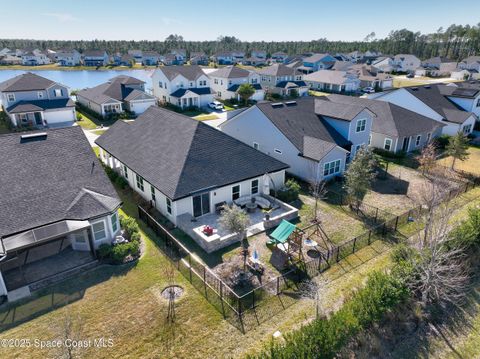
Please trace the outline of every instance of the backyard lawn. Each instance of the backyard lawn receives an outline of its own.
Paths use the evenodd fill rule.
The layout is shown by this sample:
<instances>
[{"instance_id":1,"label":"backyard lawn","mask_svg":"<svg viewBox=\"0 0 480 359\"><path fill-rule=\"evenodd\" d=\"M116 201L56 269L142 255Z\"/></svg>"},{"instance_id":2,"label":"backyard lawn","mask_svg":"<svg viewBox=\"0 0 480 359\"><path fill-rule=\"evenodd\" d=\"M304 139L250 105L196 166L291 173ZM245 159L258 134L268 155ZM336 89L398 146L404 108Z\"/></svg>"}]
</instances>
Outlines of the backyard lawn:
<instances>
[{"instance_id":1,"label":"backyard lawn","mask_svg":"<svg viewBox=\"0 0 480 359\"><path fill-rule=\"evenodd\" d=\"M309 90L308 92L310 96L327 96L330 94L328 93L319 91Z\"/></svg>"},{"instance_id":2,"label":"backyard lawn","mask_svg":"<svg viewBox=\"0 0 480 359\"><path fill-rule=\"evenodd\" d=\"M469 147L468 151L470 156L465 161L461 161L457 160L455 164L455 169L461 170L475 174L480 176L480 148L476 147ZM448 157L439 160L438 162L442 165L447 167L451 167L452 163L452 157Z\"/></svg>"}]
</instances>

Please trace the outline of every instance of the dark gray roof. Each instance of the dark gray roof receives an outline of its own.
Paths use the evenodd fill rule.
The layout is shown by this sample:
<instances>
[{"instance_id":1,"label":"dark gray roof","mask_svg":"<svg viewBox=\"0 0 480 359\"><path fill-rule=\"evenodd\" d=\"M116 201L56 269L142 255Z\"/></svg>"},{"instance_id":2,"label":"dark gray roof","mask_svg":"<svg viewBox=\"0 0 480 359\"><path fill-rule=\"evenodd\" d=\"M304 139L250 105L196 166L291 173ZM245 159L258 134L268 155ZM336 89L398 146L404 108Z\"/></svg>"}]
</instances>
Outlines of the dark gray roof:
<instances>
[{"instance_id":1,"label":"dark gray roof","mask_svg":"<svg viewBox=\"0 0 480 359\"><path fill-rule=\"evenodd\" d=\"M227 91L236 92L241 85L239 84L235 84L231 86L227 89ZM254 89L258 91L258 90L262 90L262 86L261 85L257 83L258 84L251 84Z\"/></svg>"},{"instance_id":2,"label":"dark gray roof","mask_svg":"<svg viewBox=\"0 0 480 359\"><path fill-rule=\"evenodd\" d=\"M117 122L104 134L96 140L97 144L130 168L168 197L174 200L188 196L203 189L223 186L270 172L287 168L287 165L245 144L210 126L180 114L158 107L150 107L132 123Z\"/></svg>"},{"instance_id":3,"label":"dark gray roof","mask_svg":"<svg viewBox=\"0 0 480 359\"><path fill-rule=\"evenodd\" d=\"M273 65L257 70L257 74L258 73L262 75L273 76L291 76L297 74L297 71L293 68L287 66L283 64L273 64Z\"/></svg>"},{"instance_id":4,"label":"dark gray roof","mask_svg":"<svg viewBox=\"0 0 480 359\"><path fill-rule=\"evenodd\" d=\"M201 88L182 88L177 90L172 93L171 92L171 96L176 97L178 98L183 96L187 91L190 91L195 93L199 95L203 95L212 94L215 92L209 87L203 87Z\"/></svg>"},{"instance_id":5,"label":"dark gray roof","mask_svg":"<svg viewBox=\"0 0 480 359\"><path fill-rule=\"evenodd\" d=\"M446 121L454 123L461 124L473 114L463 110L444 95L441 91L445 85L431 84L431 85L415 87L405 87L404 89L424 103L444 118Z\"/></svg>"},{"instance_id":6,"label":"dark gray roof","mask_svg":"<svg viewBox=\"0 0 480 359\"><path fill-rule=\"evenodd\" d=\"M64 99L42 100L21 101L7 108L7 112L12 113L20 113L34 111L41 111L51 109L56 109L68 107L74 107L75 103L69 98Z\"/></svg>"},{"instance_id":7,"label":"dark gray roof","mask_svg":"<svg viewBox=\"0 0 480 359\"><path fill-rule=\"evenodd\" d=\"M312 97L308 97L289 102L281 103L263 102L256 105L265 115L289 140L302 154L304 151L305 137L312 137L345 148L352 144L339 133L320 116L315 113L315 104L318 100Z\"/></svg>"},{"instance_id":8,"label":"dark gray roof","mask_svg":"<svg viewBox=\"0 0 480 359\"><path fill-rule=\"evenodd\" d=\"M119 101L129 101L136 98L142 94L147 97L154 97L139 90L128 87L128 85L143 85L144 81L129 76L121 75L111 79L107 82L94 87L85 89L78 92L78 95L98 104L104 103L113 99Z\"/></svg>"},{"instance_id":9,"label":"dark gray roof","mask_svg":"<svg viewBox=\"0 0 480 359\"><path fill-rule=\"evenodd\" d=\"M303 59L304 62L310 62L314 63L320 61L324 58L331 55L324 53L316 53Z\"/></svg>"},{"instance_id":10,"label":"dark gray roof","mask_svg":"<svg viewBox=\"0 0 480 359\"><path fill-rule=\"evenodd\" d=\"M182 66L175 65L171 66L166 66L160 67L155 71L160 71L164 73L164 74L169 80L173 80L176 76L181 75L188 80L194 81L201 76L205 74L200 66L196 65Z\"/></svg>"},{"instance_id":11,"label":"dark gray roof","mask_svg":"<svg viewBox=\"0 0 480 359\"><path fill-rule=\"evenodd\" d=\"M38 90L42 90L46 89L56 83L53 81L30 72L16 76L4 82L0 83L0 91L4 92L29 91Z\"/></svg>"},{"instance_id":12,"label":"dark gray roof","mask_svg":"<svg viewBox=\"0 0 480 359\"><path fill-rule=\"evenodd\" d=\"M439 65L442 63L447 63L456 62L446 57L436 56L438 57L433 57L425 60L424 63L434 64Z\"/></svg>"},{"instance_id":13,"label":"dark gray roof","mask_svg":"<svg viewBox=\"0 0 480 359\"><path fill-rule=\"evenodd\" d=\"M366 109L366 106L354 103L337 103L329 101L324 101L328 98L325 96L320 96L315 103L314 108L316 114L341 120L346 121L351 121L361 112Z\"/></svg>"},{"instance_id":14,"label":"dark gray roof","mask_svg":"<svg viewBox=\"0 0 480 359\"><path fill-rule=\"evenodd\" d=\"M468 81L452 83L447 85L437 85L441 93L448 96L459 97L463 97L472 99L477 97L480 91L480 81L472 80Z\"/></svg>"},{"instance_id":15,"label":"dark gray roof","mask_svg":"<svg viewBox=\"0 0 480 359\"><path fill-rule=\"evenodd\" d=\"M85 220L110 213L122 203L79 126L65 128L0 135L0 162L2 166L0 173L0 209L0 237L5 236L66 219L77 220ZM46 136L30 139L22 139L22 135L38 134L44 132Z\"/></svg>"},{"instance_id":16,"label":"dark gray roof","mask_svg":"<svg viewBox=\"0 0 480 359\"><path fill-rule=\"evenodd\" d=\"M210 77L227 78L239 78L248 77L250 73L248 70L243 69L236 66L226 66L222 68L221 68L210 73L209 74Z\"/></svg>"},{"instance_id":17,"label":"dark gray roof","mask_svg":"<svg viewBox=\"0 0 480 359\"><path fill-rule=\"evenodd\" d=\"M281 81L276 84L276 87L281 88L290 88L305 87L307 86L306 82L302 81Z\"/></svg>"},{"instance_id":18,"label":"dark gray roof","mask_svg":"<svg viewBox=\"0 0 480 359\"><path fill-rule=\"evenodd\" d=\"M391 103L384 101L374 100L349 96L331 94L333 95L325 96L325 100L344 105L347 104L353 104L366 107L376 115L373 121L372 128L372 132L378 133L395 137L411 136L431 132L440 127L444 126L442 123Z\"/></svg>"},{"instance_id":19,"label":"dark gray roof","mask_svg":"<svg viewBox=\"0 0 480 359\"><path fill-rule=\"evenodd\" d=\"M86 57L104 57L105 53L106 53L105 50L87 50L83 52L83 56Z\"/></svg>"}]
</instances>

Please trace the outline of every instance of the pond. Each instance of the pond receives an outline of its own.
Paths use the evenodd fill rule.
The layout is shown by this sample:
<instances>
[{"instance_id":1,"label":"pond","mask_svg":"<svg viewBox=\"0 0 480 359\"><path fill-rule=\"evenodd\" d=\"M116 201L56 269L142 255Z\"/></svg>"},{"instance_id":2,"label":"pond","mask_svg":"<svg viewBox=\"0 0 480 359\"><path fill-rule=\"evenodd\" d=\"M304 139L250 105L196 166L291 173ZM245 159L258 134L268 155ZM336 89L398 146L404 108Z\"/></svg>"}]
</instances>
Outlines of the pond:
<instances>
[{"instance_id":1,"label":"pond","mask_svg":"<svg viewBox=\"0 0 480 359\"><path fill-rule=\"evenodd\" d=\"M82 89L88 87L93 87L105 82L111 78L120 75L128 75L139 79L145 81L145 88L148 90L152 88L151 78L150 77L154 70L135 69L135 70L62 70L30 70L28 71L49 79L53 81L58 82L67 86L72 90ZM21 74L27 72L27 70L20 70L0 69L0 83Z\"/></svg>"}]
</instances>

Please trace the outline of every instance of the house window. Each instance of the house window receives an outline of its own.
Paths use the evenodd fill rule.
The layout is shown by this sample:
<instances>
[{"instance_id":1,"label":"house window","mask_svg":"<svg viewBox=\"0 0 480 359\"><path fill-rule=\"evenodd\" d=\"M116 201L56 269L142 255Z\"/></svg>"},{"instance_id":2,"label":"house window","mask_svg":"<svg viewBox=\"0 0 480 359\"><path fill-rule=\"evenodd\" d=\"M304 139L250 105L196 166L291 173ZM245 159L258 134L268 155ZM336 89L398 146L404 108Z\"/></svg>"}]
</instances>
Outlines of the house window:
<instances>
[{"instance_id":1,"label":"house window","mask_svg":"<svg viewBox=\"0 0 480 359\"><path fill-rule=\"evenodd\" d=\"M415 146L418 147L420 145L421 139L421 135L418 135L416 138Z\"/></svg>"},{"instance_id":2,"label":"house window","mask_svg":"<svg viewBox=\"0 0 480 359\"><path fill-rule=\"evenodd\" d=\"M477 99L476 103L476 107L480 107L480 99Z\"/></svg>"},{"instance_id":3,"label":"house window","mask_svg":"<svg viewBox=\"0 0 480 359\"><path fill-rule=\"evenodd\" d=\"M57 97L61 97L62 95L62 89L54 89L54 96Z\"/></svg>"},{"instance_id":4,"label":"house window","mask_svg":"<svg viewBox=\"0 0 480 359\"><path fill-rule=\"evenodd\" d=\"M278 149L274 149L274 152L278 154L282 154L282 151Z\"/></svg>"},{"instance_id":5,"label":"house window","mask_svg":"<svg viewBox=\"0 0 480 359\"><path fill-rule=\"evenodd\" d=\"M153 202L157 201L156 200L155 189L152 185L151 188L151 197Z\"/></svg>"},{"instance_id":6,"label":"house window","mask_svg":"<svg viewBox=\"0 0 480 359\"><path fill-rule=\"evenodd\" d=\"M366 125L366 119L359 119L357 122L356 129L356 133L365 131Z\"/></svg>"},{"instance_id":7,"label":"house window","mask_svg":"<svg viewBox=\"0 0 480 359\"><path fill-rule=\"evenodd\" d=\"M329 162L324 164L324 176L326 176L334 174L339 172L340 170L340 160L336 160L336 161Z\"/></svg>"},{"instance_id":8,"label":"house window","mask_svg":"<svg viewBox=\"0 0 480 359\"><path fill-rule=\"evenodd\" d=\"M126 165L123 165L123 170L124 176L127 180L128 178L128 169Z\"/></svg>"},{"instance_id":9,"label":"house window","mask_svg":"<svg viewBox=\"0 0 480 359\"><path fill-rule=\"evenodd\" d=\"M44 92L41 91L37 92L37 96L40 100L41 99L43 98L43 93Z\"/></svg>"},{"instance_id":10,"label":"house window","mask_svg":"<svg viewBox=\"0 0 480 359\"><path fill-rule=\"evenodd\" d=\"M218 79L214 79L214 84L218 84Z\"/></svg>"},{"instance_id":11,"label":"house window","mask_svg":"<svg viewBox=\"0 0 480 359\"><path fill-rule=\"evenodd\" d=\"M27 123L27 114L23 113L22 112L19 116L22 123Z\"/></svg>"},{"instance_id":12,"label":"house window","mask_svg":"<svg viewBox=\"0 0 480 359\"><path fill-rule=\"evenodd\" d=\"M239 198L240 196L240 185L237 185L232 187L232 200L235 200Z\"/></svg>"},{"instance_id":13,"label":"house window","mask_svg":"<svg viewBox=\"0 0 480 359\"><path fill-rule=\"evenodd\" d=\"M142 191L144 191L144 187L143 178L137 174L136 175L136 182L137 188L138 188Z\"/></svg>"},{"instance_id":14,"label":"house window","mask_svg":"<svg viewBox=\"0 0 480 359\"><path fill-rule=\"evenodd\" d=\"M7 98L8 102L14 102L15 100L15 94L13 93L9 93L8 95L7 93Z\"/></svg>"},{"instance_id":15,"label":"house window","mask_svg":"<svg viewBox=\"0 0 480 359\"><path fill-rule=\"evenodd\" d=\"M100 240L106 238L105 222L101 221L93 224L92 225L93 233L95 240Z\"/></svg>"},{"instance_id":16,"label":"house window","mask_svg":"<svg viewBox=\"0 0 480 359\"><path fill-rule=\"evenodd\" d=\"M251 181L251 194L256 194L258 193L259 181L258 179Z\"/></svg>"},{"instance_id":17,"label":"house window","mask_svg":"<svg viewBox=\"0 0 480 359\"><path fill-rule=\"evenodd\" d=\"M159 88L163 88L163 83L161 82L159 82Z\"/></svg>"},{"instance_id":18,"label":"house window","mask_svg":"<svg viewBox=\"0 0 480 359\"><path fill-rule=\"evenodd\" d=\"M255 142L253 142L253 148L254 148L258 150L259 148L259 144Z\"/></svg>"},{"instance_id":19,"label":"house window","mask_svg":"<svg viewBox=\"0 0 480 359\"><path fill-rule=\"evenodd\" d=\"M166 198L166 206L168 214L172 214L171 201L169 198Z\"/></svg>"},{"instance_id":20,"label":"house window","mask_svg":"<svg viewBox=\"0 0 480 359\"><path fill-rule=\"evenodd\" d=\"M468 124L468 125L463 126L463 132L464 134L468 134L470 133L472 128L472 124Z\"/></svg>"},{"instance_id":21,"label":"house window","mask_svg":"<svg viewBox=\"0 0 480 359\"><path fill-rule=\"evenodd\" d=\"M117 221L118 223L117 213L115 213L111 216L111 220L112 230L114 234L116 232L118 228L118 224Z\"/></svg>"},{"instance_id":22,"label":"house window","mask_svg":"<svg viewBox=\"0 0 480 359\"><path fill-rule=\"evenodd\" d=\"M218 91L217 94L218 97L221 97L221 91Z\"/></svg>"},{"instance_id":23,"label":"house window","mask_svg":"<svg viewBox=\"0 0 480 359\"><path fill-rule=\"evenodd\" d=\"M164 88L167 89L167 83L165 82L164 84Z\"/></svg>"},{"instance_id":24,"label":"house window","mask_svg":"<svg viewBox=\"0 0 480 359\"><path fill-rule=\"evenodd\" d=\"M202 80L201 82L200 80L200 86L206 86L206 80Z\"/></svg>"},{"instance_id":25,"label":"house window","mask_svg":"<svg viewBox=\"0 0 480 359\"><path fill-rule=\"evenodd\" d=\"M73 235L74 237L75 242L78 243L85 243L86 241L84 233L83 232L81 233L76 233Z\"/></svg>"},{"instance_id":26,"label":"house window","mask_svg":"<svg viewBox=\"0 0 480 359\"><path fill-rule=\"evenodd\" d=\"M371 133L369 136L368 145L371 145L372 137Z\"/></svg>"},{"instance_id":27,"label":"house window","mask_svg":"<svg viewBox=\"0 0 480 359\"><path fill-rule=\"evenodd\" d=\"M384 144L384 148L385 150L390 151L392 146L392 140L389 138L385 138Z\"/></svg>"},{"instance_id":28,"label":"house window","mask_svg":"<svg viewBox=\"0 0 480 359\"><path fill-rule=\"evenodd\" d=\"M426 141L427 145L430 141L431 137L431 133L427 133Z\"/></svg>"}]
</instances>

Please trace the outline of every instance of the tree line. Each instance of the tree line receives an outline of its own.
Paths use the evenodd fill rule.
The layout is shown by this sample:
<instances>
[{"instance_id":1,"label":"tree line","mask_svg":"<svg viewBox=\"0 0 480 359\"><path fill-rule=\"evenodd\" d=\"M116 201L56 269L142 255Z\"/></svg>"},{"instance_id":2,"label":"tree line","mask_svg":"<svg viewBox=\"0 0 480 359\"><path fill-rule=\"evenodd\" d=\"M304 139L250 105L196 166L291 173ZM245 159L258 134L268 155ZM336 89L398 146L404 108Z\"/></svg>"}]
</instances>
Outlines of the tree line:
<instances>
[{"instance_id":1,"label":"tree line","mask_svg":"<svg viewBox=\"0 0 480 359\"><path fill-rule=\"evenodd\" d=\"M387 37L378 40L373 32L367 35L363 41L329 41L325 38L309 41L257 41L251 42L243 41L233 36L220 36L217 40L207 41L186 41L181 35L171 34L163 41L137 41L77 40L79 41L12 39L0 39L0 48L21 49L26 48L30 49L37 48L44 50L49 49L74 48L80 51L95 49L104 49L109 53L119 52L124 53L132 49L139 49L145 51L155 51L163 54L175 48L185 48L188 56L191 52L203 52L211 56L219 51L240 50L248 53L252 50L265 50L269 54L280 51L285 52L290 55L299 54L310 52L347 53L357 50L363 52L370 50L380 51L384 54L394 55L402 53L411 53L422 59L437 56L445 56L457 61L478 53L480 46L480 24L474 25L458 25L454 24L445 29L441 27L435 33L425 34L404 29L391 31Z\"/></svg>"}]
</instances>

